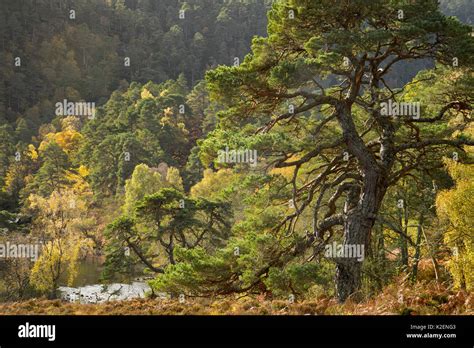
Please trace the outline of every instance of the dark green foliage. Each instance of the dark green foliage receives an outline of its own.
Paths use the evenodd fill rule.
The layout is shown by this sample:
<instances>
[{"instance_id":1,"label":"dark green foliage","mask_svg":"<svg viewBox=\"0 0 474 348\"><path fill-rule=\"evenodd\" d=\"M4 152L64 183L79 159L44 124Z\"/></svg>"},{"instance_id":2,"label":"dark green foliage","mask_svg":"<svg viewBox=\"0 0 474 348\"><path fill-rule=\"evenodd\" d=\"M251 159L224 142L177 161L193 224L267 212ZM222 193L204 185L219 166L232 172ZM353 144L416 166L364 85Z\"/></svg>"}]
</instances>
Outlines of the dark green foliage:
<instances>
[{"instance_id":1,"label":"dark green foliage","mask_svg":"<svg viewBox=\"0 0 474 348\"><path fill-rule=\"evenodd\" d=\"M133 229L134 223L133 219L126 217L120 217L107 226L103 234L108 241L105 248L106 258L102 275L103 280L108 281L116 279L120 279L120 276L128 276L133 275L134 270L140 271L142 270L135 267L138 263L137 257L132 253L126 256L126 241L133 237L134 233Z\"/></svg>"},{"instance_id":2,"label":"dark green foliage","mask_svg":"<svg viewBox=\"0 0 474 348\"><path fill-rule=\"evenodd\" d=\"M334 268L332 264L328 262L324 262L320 263L291 264L283 269L279 268L271 268L265 283L272 293L273 295L287 298L292 295L295 296L295 299L302 298L310 290L312 286L317 285L323 286L326 293L331 291L331 287L329 284L331 283L333 276Z\"/></svg>"},{"instance_id":3,"label":"dark green foliage","mask_svg":"<svg viewBox=\"0 0 474 348\"><path fill-rule=\"evenodd\" d=\"M46 197L50 195L54 190L58 190L69 182L66 177L66 173L70 166L69 159L67 155L61 147L56 142L51 142L42 150L40 158L42 163L40 168L35 175L34 181L28 190L33 190L37 193Z\"/></svg>"},{"instance_id":4,"label":"dark green foliage","mask_svg":"<svg viewBox=\"0 0 474 348\"><path fill-rule=\"evenodd\" d=\"M136 206L136 215L134 219L127 217L120 217L107 226L106 233L108 244L106 250L107 259L104 276L108 277L114 272L120 272L124 273L130 271L130 265L141 263L151 272L162 273L164 269L156 263L175 264L175 252L178 247L189 249L198 247L210 250L223 245L224 241L229 237L230 219L229 207L226 203L214 202L204 199L193 199L186 197L183 193L172 188L165 188L153 194L145 196ZM128 259L123 257L125 247L129 248L130 254ZM166 255L166 259L158 255Z\"/></svg>"}]
</instances>

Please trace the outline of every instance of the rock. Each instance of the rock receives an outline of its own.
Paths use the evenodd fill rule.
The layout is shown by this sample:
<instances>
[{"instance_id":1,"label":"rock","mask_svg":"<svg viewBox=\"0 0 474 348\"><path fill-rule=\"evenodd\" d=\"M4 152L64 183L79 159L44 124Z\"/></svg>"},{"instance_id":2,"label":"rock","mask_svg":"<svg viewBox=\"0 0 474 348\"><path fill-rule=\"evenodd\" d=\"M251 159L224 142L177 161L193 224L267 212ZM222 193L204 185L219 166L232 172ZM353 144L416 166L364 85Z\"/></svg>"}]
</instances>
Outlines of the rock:
<instances>
[{"instance_id":1,"label":"rock","mask_svg":"<svg viewBox=\"0 0 474 348\"><path fill-rule=\"evenodd\" d=\"M118 300L126 300L136 298L144 298L146 293L151 290L147 283L139 282L134 282L131 284L126 284L116 283L104 285L96 284L98 285L90 285L78 288L66 287L59 287L58 290L60 294L60 298L65 301L71 302L88 303L99 303Z\"/></svg>"}]
</instances>

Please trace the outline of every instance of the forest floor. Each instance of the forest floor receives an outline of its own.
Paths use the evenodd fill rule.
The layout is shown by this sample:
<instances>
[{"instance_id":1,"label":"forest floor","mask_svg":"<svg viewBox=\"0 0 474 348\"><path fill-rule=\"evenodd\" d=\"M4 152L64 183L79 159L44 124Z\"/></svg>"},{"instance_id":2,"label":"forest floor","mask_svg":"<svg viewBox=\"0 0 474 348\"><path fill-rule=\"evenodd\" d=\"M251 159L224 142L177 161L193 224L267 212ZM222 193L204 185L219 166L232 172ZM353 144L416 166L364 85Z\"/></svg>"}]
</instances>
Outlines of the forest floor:
<instances>
[{"instance_id":1,"label":"forest floor","mask_svg":"<svg viewBox=\"0 0 474 348\"><path fill-rule=\"evenodd\" d=\"M0 303L0 315L42 314L53 315L442 315L474 315L474 293L464 291L455 291L433 282L424 282L411 286L400 284L391 284L374 297L358 303L350 300L343 304L339 304L333 297L321 297L311 300L297 301L293 303L281 300L267 300L262 297L245 297L238 299L229 298L216 300L204 299L188 299L182 304L178 300L156 299L138 299L126 301L117 301L98 304L88 304L70 303L59 300L31 299L22 302Z\"/></svg>"}]
</instances>

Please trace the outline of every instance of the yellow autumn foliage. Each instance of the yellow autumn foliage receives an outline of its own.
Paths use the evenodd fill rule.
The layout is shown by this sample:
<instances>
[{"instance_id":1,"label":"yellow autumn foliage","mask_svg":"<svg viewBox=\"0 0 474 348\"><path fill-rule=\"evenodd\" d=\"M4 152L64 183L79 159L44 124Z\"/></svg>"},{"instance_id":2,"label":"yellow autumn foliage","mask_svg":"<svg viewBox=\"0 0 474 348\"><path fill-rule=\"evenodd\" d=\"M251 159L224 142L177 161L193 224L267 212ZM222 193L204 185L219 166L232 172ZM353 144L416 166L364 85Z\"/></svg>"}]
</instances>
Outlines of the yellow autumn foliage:
<instances>
[{"instance_id":1,"label":"yellow autumn foliage","mask_svg":"<svg viewBox=\"0 0 474 348\"><path fill-rule=\"evenodd\" d=\"M221 169L216 172L210 169L205 169L203 175L203 179L198 183L192 187L190 192L191 196L196 198L201 197L209 199L217 199L221 192L223 190L228 187L240 177L238 174L234 173L232 169Z\"/></svg>"},{"instance_id":2,"label":"yellow autumn foliage","mask_svg":"<svg viewBox=\"0 0 474 348\"><path fill-rule=\"evenodd\" d=\"M38 159L38 152L36 150L35 146L31 144L29 144L28 147L28 153L30 158L34 161Z\"/></svg>"},{"instance_id":3,"label":"yellow autumn foliage","mask_svg":"<svg viewBox=\"0 0 474 348\"><path fill-rule=\"evenodd\" d=\"M83 139L83 135L75 130L69 129L55 133L50 133L46 135L44 140L40 143L39 150L40 152L44 150L48 144L52 142L56 142L67 154L69 154L78 150Z\"/></svg>"},{"instance_id":4,"label":"yellow autumn foliage","mask_svg":"<svg viewBox=\"0 0 474 348\"><path fill-rule=\"evenodd\" d=\"M57 285L59 280L62 275L66 276L67 285L72 285L77 275L77 270L78 262L82 254L83 250L88 249L92 247L92 241L84 238L58 238L47 242L42 248L40 256L31 270L30 279L31 284L37 289L44 292L54 291Z\"/></svg>"},{"instance_id":5,"label":"yellow autumn foliage","mask_svg":"<svg viewBox=\"0 0 474 348\"><path fill-rule=\"evenodd\" d=\"M31 271L30 278L31 283L36 289L46 292L54 292L61 279L66 278L68 284L72 284L77 274L77 266L81 256L93 248L93 241L85 237L76 227L85 217L88 205L86 200L69 188L59 191L55 191L48 197L32 194L28 197L28 206L35 217L32 224L32 236L42 241L43 245L40 256L36 261Z\"/></svg>"},{"instance_id":6,"label":"yellow autumn foliage","mask_svg":"<svg viewBox=\"0 0 474 348\"><path fill-rule=\"evenodd\" d=\"M285 178L287 179L291 179L293 177L294 173L294 167L288 166L290 167L273 168L271 169L270 174L275 175L281 175ZM299 157L301 156L292 156L285 162L291 162L296 161L301 158Z\"/></svg>"},{"instance_id":7,"label":"yellow autumn foliage","mask_svg":"<svg viewBox=\"0 0 474 348\"><path fill-rule=\"evenodd\" d=\"M152 93L146 88L143 88L141 92L141 99L153 99L154 97Z\"/></svg>"},{"instance_id":8,"label":"yellow autumn foliage","mask_svg":"<svg viewBox=\"0 0 474 348\"><path fill-rule=\"evenodd\" d=\"M437 213L440 218L446 225L445 242L452 250L452 256L448 263L448 267L453 277L455 287L465 289L469 291L474 289L474 179L474 165L469 165L458 163L454 161L448 161L447 168L455 183L455 187L449 190L442 191L437 195L436 202Z\"/></svg>"},{"instance_id":9,"label":"yellow autumn foliage","mask_svg":"<svg viewBox=\"0 0 474 348\"><path fill-rule=\"evenodd\" d=\"M78 169L78 174L82 177L84 178L88 176L90 172L89 171L87 167L83 165L80 165Z\"/></svg>"}]
</instances>

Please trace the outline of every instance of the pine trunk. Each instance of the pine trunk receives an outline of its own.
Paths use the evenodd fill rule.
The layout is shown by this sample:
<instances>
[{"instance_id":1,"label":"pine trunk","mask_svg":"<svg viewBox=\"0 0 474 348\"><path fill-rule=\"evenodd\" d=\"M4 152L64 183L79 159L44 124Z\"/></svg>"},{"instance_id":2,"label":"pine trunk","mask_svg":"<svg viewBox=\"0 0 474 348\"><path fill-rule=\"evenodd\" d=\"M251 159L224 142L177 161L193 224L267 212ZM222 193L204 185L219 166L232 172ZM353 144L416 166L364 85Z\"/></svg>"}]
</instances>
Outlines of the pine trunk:
<instances>
[{"instance_id":1,"label":"pine trunk","mask_svg":"<svg viewBox=\"0 0 474 348\"><path fill-rule=\"evenodd\" d=\"M374 170L365 174L363 190L356 205L352 208L349 204L344 223L344 236L343 243L344 249L362 245L365 254L370 240L370 234L386 190L387 185L380 174ZM338 300L341 302L345 301L349 296L354 296L357 300L357 293L361 287L362 261L355 257L345 257L337 259L336 276L336 289Z\"/></svg>"}]
</instances>

